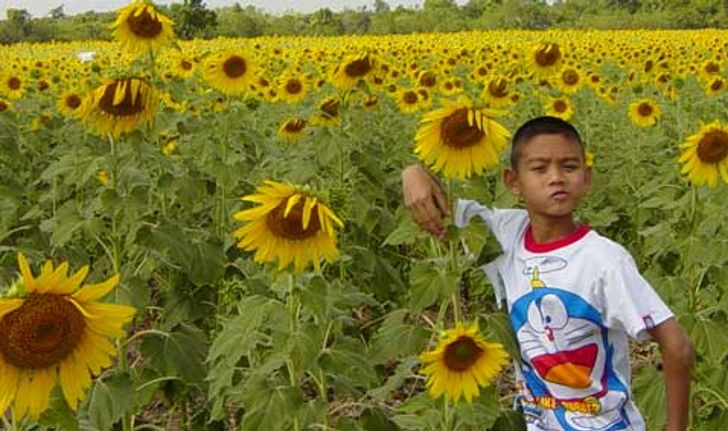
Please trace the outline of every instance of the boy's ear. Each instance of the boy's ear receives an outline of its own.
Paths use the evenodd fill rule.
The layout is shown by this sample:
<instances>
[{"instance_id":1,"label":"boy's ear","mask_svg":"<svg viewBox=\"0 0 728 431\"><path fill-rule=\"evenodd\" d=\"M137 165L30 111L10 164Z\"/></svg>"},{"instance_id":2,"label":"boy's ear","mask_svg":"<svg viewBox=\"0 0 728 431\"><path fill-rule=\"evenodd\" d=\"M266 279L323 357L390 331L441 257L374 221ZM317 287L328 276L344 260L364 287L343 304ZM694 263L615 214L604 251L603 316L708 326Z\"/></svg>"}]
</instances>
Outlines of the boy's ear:
<instances>
[{"instance_id":1,"label":"boy's ear","mask_svg":"<svg viewBox=\"0 0 728 431\"><path fill-rule=\"evenodd\" d=\"M508 189L514 196L519 196L520 192L518 185L518 173L511 169L506 169L503 174L504 183Z\"/></svg>"}]
</instances>

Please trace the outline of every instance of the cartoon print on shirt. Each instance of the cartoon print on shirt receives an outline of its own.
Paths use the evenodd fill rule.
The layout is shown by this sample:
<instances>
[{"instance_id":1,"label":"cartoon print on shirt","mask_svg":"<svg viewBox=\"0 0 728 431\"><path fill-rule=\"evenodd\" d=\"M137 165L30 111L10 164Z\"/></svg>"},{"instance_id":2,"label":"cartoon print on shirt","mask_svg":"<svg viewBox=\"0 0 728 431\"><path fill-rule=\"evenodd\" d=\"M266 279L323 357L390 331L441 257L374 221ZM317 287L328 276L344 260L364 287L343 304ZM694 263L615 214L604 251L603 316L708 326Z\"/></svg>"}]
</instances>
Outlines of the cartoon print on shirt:
<instances>
[{"instance_id":1,"label":"cartoon print on shirt","mask_svg":"<svg viewBox=\"0 0 728 431\"><path fill-rule=\"evenodd\" d=\"M626 387L615 375L612 362L612 349L608 341L608 333L597 310L578 295L563 289L547 286L539 277L539 266L532 268L531 292L518 299L511 308L510 319L521 349L523 378L525 387L520 388L525 395L521 400L527 422L533 423L546 430L554 429L572 431L614 431L629 428L625 407L628 396ZM547 410L553 411L553 415L546 414Z\"/></svg>"}]
</instances>

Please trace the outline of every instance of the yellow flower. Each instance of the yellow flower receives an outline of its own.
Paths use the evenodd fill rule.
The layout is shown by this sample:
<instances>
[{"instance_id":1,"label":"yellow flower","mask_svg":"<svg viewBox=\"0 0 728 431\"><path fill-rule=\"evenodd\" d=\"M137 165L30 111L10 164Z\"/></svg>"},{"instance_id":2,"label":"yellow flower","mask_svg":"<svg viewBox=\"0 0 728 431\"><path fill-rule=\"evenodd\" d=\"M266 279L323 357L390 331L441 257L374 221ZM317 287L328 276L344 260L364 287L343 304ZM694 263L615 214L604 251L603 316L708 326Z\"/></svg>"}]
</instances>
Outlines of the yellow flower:
<instances>
[{"instance_id":1,"label":"yellow flower","mask_svg":"<svg viewBox=\"0 0 728 431\"><path fill-rule=\"evenodd\" d=\"M81 96L75 91L71 90L67 90L61 94L57 101L56 106L58 110L62 114L66 117L71 118L77 118L80 114L80 108L82 104L83 100Z\"/></svg>"},{"instance_id":2,"label":"yellow flower","mask_svg":"<svg viewBox=\"0 0 728 431\"><path fill-rule=\"evenodd\" d=\"M247 224L234 231L234 237L239 241L236 246L248 251L255 251L254 260L259 263L278 261L278 269L282 270L293 264L295 272L302 272L311 262L319 272L321 257L332 263L338 259L339 252L336 246L336 233L333 225L343 227L342 221L314 195L295 186L268 180L256 189L258 193L245 196L242 200L260 204L256 207L235 213L234 218Z\"/></svg>"},{"instance_id":3,"label":"yellow flower","mask_svg":"<svg viewBox=\"0 0 728 431\"><path fill-rule=\"evenodd\" d=\"M11 74L7 74L4 76L2 76L1 80L0 93L4 93L8 97L12 99L16 99L22 97L25 91L25 85L23 81L19 75Z\"/></svg>"},{"instance_id":4,"label":"yellow flower","mask_svg":"<svg viewBox=\"0 0 728 431\"><path fill-rule=\"evenodd\" d=\"M480 175L484 168L498 165L500 154L506 145L510 132L501 125L492 119L494 111L476 108L465 98L455 103L449 103L443 108L428 112L423 118L419 129L415 137L416 143L415 153L436 172L442 171L446 177L466 178L474 174Z\"/></svg>"},{"instance_id":5,"label":"yellow flower","mask_svg":"<svg viewBox=\"0 0 728 431\"><path fill-rule=\"evenodd\" d=\"M473 398L479 396L479 387L487 387L507 363L508 356L501 344L487 342L480 336L477 322L466 328L462 323L458 323L454 328L444 331L438 345L434 350L422 353L419 357L423 364L423 368L419 371L427 377L427 386L429 394L436 399L444 394L449 399L456 402L463 396L467 402L471 402Z\"/></svg>"},{"instance_id":6,"label":"yellow flower","mask_svg":"<svg viewBox=\"0 0 728 431\"><path fill-rule=\"evenodd\" d=\"M306 127L306 123L305 119L301 118L294 118L285 121L281 124L277 132L278 136L285 139L293 140L299 138L302 134Z\"/></svg>"},{"instance_id":7,"label":"yellow flower","mask_svg":"<svg viewBox=\"0 0 728 431\"><path fill-rule=\"evenodd\" d=\"M560 118L564 120L569 120L573 114L573 109L571 103L568 98L564 97L557 98L549 98L547 103L545 109L546 114L551 116Z\"/></svg>"},{"instance_id":8,"label":"yellow flower","mask_svg":"<svg viewBox=\"0 0 728 431\"><path fill-rule=\"evenodd\" d=\"M110 180L110 177L108 171L104 170L99 170L97 173L96 177L99 182L104 186L107 186Z\"/></svg>"},{"instance_id":9,"label":"yellow flower","mask_svg":"<svg viewBox=\"0 0 728 431\"><path fill-rule=\"evenodd\" d=\"M532 66L533 64L537 76L544 77L555 73L561 66L563 55L559 45L555 43L541 43L533 49L531 56Z\"/></svg>"},{"instance_id":10,"label":"yellow flower","mask_svg":"<svg viewBox=\"0 0 728 431\"><path fill-rule=\"evenodd\" d=\"M593 152L589 151L585 151L585 166L588 168L592 168L594 165L595 157Z\"/></svg>"},{"instance_id":11,"label":"yellow flower","mask_svg":"<svg viewBox=\"0 0 728 431\"><path fill-rule=\"evenodd\" d=\"M716 187L720 176L724 183L728 184L728 125L722 125L718 120L706 125L702 123L698 133L690 136L681 146L684 150L678 161L684 164L680 173L687 174L689 180L696 186L701 186L707 183L711 188Z\"/></svg>"},{"instance_id":12,"label":"yellow flower","mask_svg":"<svg viewBox=\"0 0 728 431\"><path fill-rule=\"evenodd\" d=\"M336 124L340 121L340 111L341 103L339 99L335 97L327 97L320 102L318 106L318 114L311 119L312 124L322 126L328 126Z\"/></svg>"},{"instance_id":13,"label":"yellow flower","mask_svg":"<svg viewBox=\"0 0 728 431\"><path fill-rule=\"evenodd\" d=\"M255 68L253 62L247 55L240 52L230 52L213 57L206 65L204 72L204 77L207 83L220 92L231 95L240 94L249 91L249 85L254 83L255 75Z\"/></svg>"},{"instance_id":14,"label":"yellow flower","mask_svg":"<svg viewBox=\"0 0 728 431\"><path fill-rule=\"evenodd\" d=\"M23 288L16 290L24 291L21 297L0 298L0 412L4 412L12 403L13 413L18 419L26 415L35 420L48 407L50 394L58 381L64 397L71 408L75 410L95 376L104 368L109 367L116 350L109 338L119 338L124 336L123 326L133 319L136 309L128 306L97 302L110 292L120 282L118 274L101 283L82 286L90 267L85 266L69 277L67 261L54 268L50 260L45 263L38 278L34 277L23 253L18 253L18 260Z\"/></svg>"},{"instance_id":15,"label":"yellow flower","mask_svg":"<svg viewBox=\"0 0 728 431\"><path fill-rule=\"evenodd\" d=\"M504 77L492 77L487 83L481 95L481 98L492 106L497 107L507 105L512 103L512 94L509 88L509 80Z\"/></svg>"},{"instance_id":16,"label":"yellow flower","mask_svg":"<svg viewBox=\"0 0 728 431\"><path fill-rule=\"evenodd\" d=\"M562 70L558 73L557 87L565 93L569 94L573 94L580 88L584 81L584 77L578 69L571 67L567 67Z\"/></svg>"},{"instance_id":17,"label":"yellow flower","mask_svg":"<svg viewBox=\"0 0 728 431\"><path fill-rule=\"evenodd\" d=\"M420 107L421 100L419 95L417 91L409 89L403 89L398 92L396 101L400 111L407 113L411 113L417 111Z\"/></svg>"},{"instance_id":18,"label":"yellow flower","mask_svg":"<svg viewBox=\"0 0 728 431\"><path fill-rule=\"evenodd\" d=\"M631 120L637 125L641 127L650 127L655 124L661 113L660 107L650 99L644 98L636 100L629 105L628 114Z\"/></svg>"},{"instance_id":19,"label":"yellow flower","mask_svg":"<svg viewBox=\"0 0 728 431\"><path fill-rule=\"evenodd\" d=\"M124 78L122 79L109 80L87 95L80 109L80 114L87 127L93 132L100 135L110 133L115 137L131 132L143 126L147 127L154 121L158 100L157 91L140 78Z\"/></svg>"},{"instance_id":20,"label":"yellow flower","mask_svg":"<svg viewBox=\"0 0 728 431\"><path fill-rule=\"evenodd\" d=\"M285 76L280 79L278 89L278 97L283 101L290 104L294 104L299 102L306 96L306 86L303 80L294 76Z\"/></svg>"},{"instance_id":21,"label":"yellow flower","mask_svg":"<svg viewBox=\"0 0 728 431\"><path fill-rule=\"evenodd\" d=\"M169 156L175 153L177 149L177 141L178 140L174 139L168 142L162 147L161 151L165 156Z\"/></svg>"},{"instance_id":22,"label":"yellow flower","mask_svg":"<svg viewBox=\"0 0 728 431\"><path fill-rule=\"evenodd\" d=\"M719 76L711 78L705 85L705 91L708 96L716 96L721 94L728 88L728 84L725 79Z\"/></svg>"},{"instance_id":23,"label":"yellow flower","mask_svg":"<svg viewBox=\"0 0 728 431\"><path fill-rule=\"evenodd\" d=\"M152 4L145 0L134 0L128 5L118 11L116 21L110 26L113 35L121 44L122 48L133 54L141 54L149 52L157 53L162 47L169 45L174 38L174 33L172 29L173 23L169 18L158 12Z\"/></svg>"},{"instance_id":24,"label":"yellow flower","mask_svg":"<svg viewBox=\"0 0 728 431\"><path fill-rule=\"evenodd\" d=\"M0 113L4 112L9 111L12 109L12 104L8 101L0 97Z\"/></svg>"},{"instance_id":25,"label":"yellow flower","mask_svg":"<svg viewBox=\"0 0 728 431\"><path fill-rule=\"evenodd\" d=\"M342 89L348 89L357 83L360 79L364 79L375 70L375 60L368 54L350 55L339 65L334 68L331 78L332 83L336 86Z\"/></svg>"}]
</instances>

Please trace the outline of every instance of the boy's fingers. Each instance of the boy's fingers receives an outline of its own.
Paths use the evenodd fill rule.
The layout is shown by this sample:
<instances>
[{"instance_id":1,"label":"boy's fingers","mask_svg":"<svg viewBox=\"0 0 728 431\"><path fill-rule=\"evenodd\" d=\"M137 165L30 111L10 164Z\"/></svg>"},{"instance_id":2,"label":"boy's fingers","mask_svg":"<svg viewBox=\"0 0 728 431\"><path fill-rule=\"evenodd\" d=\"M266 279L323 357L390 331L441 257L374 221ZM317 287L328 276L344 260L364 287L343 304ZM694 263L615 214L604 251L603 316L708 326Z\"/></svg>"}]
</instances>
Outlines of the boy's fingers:
<instances>
[{"instance_id":1,"label":"boy's fingers","mask_svg":"<svg viewBox=\"0 0 728 431\"><path fill-rule=\"evenodd\" d=\"M450 211L444 191L438 186L434 188L434 200L443 217L450 215Z\"/></svg>"},{"instance_id":2,"label":"boy's fingers","mask_svg":"<svg viewBox=\"0 0 728 431\"><path fill-rule=\"evenodd\" d=\"M419 202L415 207L415 211L417 214L415 217L421 227L433 235L441 235L444 229L440 210L435 205L434 200L430 199L426 199Z\"/></svg>"}]
</instances>

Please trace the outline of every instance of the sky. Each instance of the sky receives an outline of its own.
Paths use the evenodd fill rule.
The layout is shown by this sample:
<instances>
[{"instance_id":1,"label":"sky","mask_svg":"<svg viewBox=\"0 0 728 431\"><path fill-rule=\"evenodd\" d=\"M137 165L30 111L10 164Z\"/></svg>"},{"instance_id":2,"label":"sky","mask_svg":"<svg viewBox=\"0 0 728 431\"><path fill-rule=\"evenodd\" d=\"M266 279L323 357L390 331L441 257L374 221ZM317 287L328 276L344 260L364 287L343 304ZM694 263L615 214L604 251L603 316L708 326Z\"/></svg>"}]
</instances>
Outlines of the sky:
<instances>
[{"instance_id":1,"label":"sky","mask_svg":"<svg viewBox=\"0 0 728 431\"><path fill-rule=\"evenodd\" d=\"M0 19L5 19L7 8L25 9L34 17L42 17L47 15L50 10L62 4L64 5L64 12L68 15L73 15L91 10L102 12L113 11L128 4L131 0L36 0L32 1L24 0L0 0ZM251 5L272 13L281 13L287 11L295 11L307 13L312 12L324 7L337 11L347 8L355 9L366 5L370 10L373 6L375 0L261 0L237 0L241 6ZM423 0L385 0L392 8L401 5L410 7L423 4ZM204 4L211 9L236 4L235 0L205 0ZM161 4L176 3L182 3L182 0L156 0L155 3Z\"/></svg>"}]
</instances>

